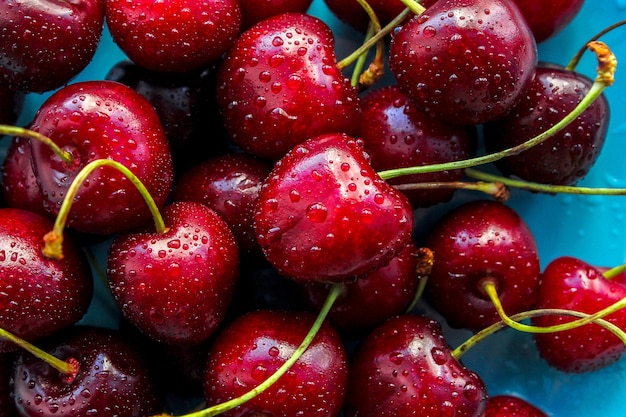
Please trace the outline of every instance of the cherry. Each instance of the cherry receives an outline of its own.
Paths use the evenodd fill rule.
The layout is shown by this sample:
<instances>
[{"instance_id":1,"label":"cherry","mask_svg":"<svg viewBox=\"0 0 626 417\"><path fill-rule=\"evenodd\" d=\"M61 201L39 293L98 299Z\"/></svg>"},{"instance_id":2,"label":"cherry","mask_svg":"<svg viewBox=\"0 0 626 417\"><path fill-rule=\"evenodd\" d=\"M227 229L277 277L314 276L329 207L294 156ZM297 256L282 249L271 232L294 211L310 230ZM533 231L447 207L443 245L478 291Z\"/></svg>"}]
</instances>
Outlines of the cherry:
<instances>
[{"instance_id":1,"label":"cherry","mask_svg":"<svg viewBox=\"0 0 626 417\"><path fill-rule=\"evenodd\" d=\"M278 159L295 146L308 138L322 134L338 132L353 133L358 122L359 102L357 91L336 67L333 33L325 23L315 17L298 13L285 13L262 21L241 35L227 53L218 70L218 100L226 127L233 141L248 153L265 158Z\"/></svg>"},{"instance_id":2,"label":"cherry","mask_svg":"<svg viewBox=\"0 0 626 417\"><path fill-rule=\"evenodd\" d=\"M177 202L165 207L163 216L167 229L163 231L135 233L117 236L110 246L107 261L107 273L113 295L125 317L147 335L163 343L182 345L196 345L208 339L217 329L225 315L235 287L239 264L239 255L232 232L216 212L201 204L193 202Z\"/></svg>"},{"instance_id":3,"label":"cherry","mask_svg":"<svg viewBox=\"0 0 626 417\"><path fill-rule=\"evenodd\" d=\"M86 81L69 85L56 92L41 105L31 125L31 129L46 136L71 155L71 163L64 163L46 144L31 140L32 164L43 198L45 208L53 215L57 214L72 181L84 166L95 159L112 159L131 169L146 187L158 205L162 206L169 194L173 181L173 173L171 153L160 121L154 109L145 98L130 88L113 81ZM91 175L79 190L68 219L68 225L79 232L106 235L131 230L150 220L150 213L142 197L126 177L112 168L103 167Z\"/></svg>"},{"instance_id":4,"label":"cherry","mask_svg":"<svg viewBox=\"0 0 626 417\"><path fill-rule=\"evenodd\" d=\"M215 210L226 222L234 234L242 256L260 252L256 239L253 226L253 214L256 202L262 183L271 172L271 165L264 161L242 154L229 154L210 158L191 168L177 179L172 197L173 201L195 201L203 204Z\"/></svg>"},{"instance_id":5,"label":"cherry","mask_svg":"<svg viewBox=\"0 0 626 417\"><path fill-rule=\"evenodd\" d=\"M421 15L413 18L393 35L388 62L401 90L408 94L415 106L428 114L456 124L477 124L502 117L515 105L529 84L537 61L537 52L534 38L517 7L509 2L500 0L441 0L430 7Z\"/></svg>"},{"instance_id":6,"label":"cherry","mask_svg":"<svg viewBox=\"0 0 626 417\"><path fill-rule=\"evenodd\" d=\"M138 65L152 70L183 73L204 68L217 61L235 39L240 31L241 21L241 11L237 0L208 0L202 1L180 0L155 3L149 0L137 0L130 2L123 0L107 0L106 22L114 41L127 56Z\"/></svg>"},{"instance_id":7,"label":"cherry","mask_svg":"<svg viewBox=\"0 0 626 417\"><path fill-rule=\"evenodd\" d=\"M482 417L549 417L546 413L524 399L513 395L501 394L500 395L492 396L488 398L485 411Z\"/></svg>"},{"instance_id":8,"label":"cherry","mask_svg":"<svg viewBox=\"0 0 626 417\"><path fill-rule=\"evenodd\" d=\"M52 227L51 221L35 213L24 210L11 208L1 208L0 213L0 280L2 287L0 294L0 326L24 339L33 340L46 336L71 325L81 319L86 312L91 300L93 289L91 272L85 256L79 247L70 236L66 236L65 256L63 260L54 260L46 258L43 254L43 237ZM6 341L0 340L0 352L14 350L14 345Z\"/></svg>"},{"instance_id":9,"label":"cherry","mask_svg":"<svg viewBox=\"0 0 626 417\"><path fill-rule=\"evenodd\" d=\"M360 141L342 134L328 134L312 138L297 146L277 162L261 188L254 217L257 239L266 258L283 274L300 282L315 281L337 282L353 279L355 275L366 274L388 263L409 241L413 224L412 211L408 200L379 177L369 164Z\"/></svg>"},{"instance_id":10,"label":"cherry","mask_svg":"<svg viewBox=\"0 0 626 417\"><path fill-rule=\"evenodd\" d=\"M609 105L605 95L601 95L585 111L566 127L538 145L517 155L505 158L496 162L497 167L507 175L514 175L527 181L553 184L568 185L576 183L586 175L595 162L603 146L608 128L610 114ZM585 76L558 66L545 64L536 67L534 79L519 103L507 117L487 124L484 131L485 141L487 149L492 152L514 146L546 130L572 111L590 89L593 81Z\"/></svg>"},{"instance_id":11,"label":"cherry","mask_svg":"<svg viewBox=\"0 0 626 417\"><path fill-rule=\"evenodd\" d=\"M358 136L363 139L365 148L372 158L371 165L378 171L390 169L448 162L456 160L467 159L473 155L476 147L476 129L472 126L455 126L435 120L415 108L406 95L399 90L397 86L388 86L370 92L362 100L362 114L358 132ZM438 203L448 201L453 195L454 189L429 189L427 190L401 190L407 195L413 207L425 207ZM389 180L392 185L423 182L441 182L460 181L464 176L463 170L448 170L428 174L416 175L409 175Z\"/></svg>"},{"instance_id":12,"label":"cherry","mask_svg":"<svg viewBox=\"0 0 626 417\"><path fill-rule=\"evenodd\" d=\"M486 388L479 376L454 358L437 322L429 318L416 315L402 315L390 319L372 331L360 344L351 360L345 408L345 417L384 417L418 415L447 416L482 416L487 398Z\"/></svg>"},{"instance_id":13,"label":"cherry","mask_svg":"<svg viewBox=\"0 0 626 417\"><path fill-rule=\"evenodd\" d=\"M242 16L242 28L247 29L261 21L282 13L294 12L305 13L311 4L313 0L239 0Z\"/></svg>"},{"instance_id":14,"label":"cherry","mask_svg":"<svg viewBox=\"0 0 626 417\"><path fill-rule=\"evenodd\" d=\"M104 24L105 0L66 1L48 0L31 1L15 0L2 1L0 8L0 44L5 45L0 52L0 77L2 84L11 90L42 92L60 87L76 76L91 60L99 43Z\"/></svg>"},{"instance_id":15,"label":"cherry","mask_svg":"<svg viewBox=\"0 0 626 417\"><path fill-rule=\"evenodd\" d=\"M218 335L210 350L206 368L204 389L207 405L219 404L244 394L261 383L292 355L311 327L315 317L303 312L288 312L259 310L244 315L227 325ZM228 417L258 415L268 415L288 417L303 416L338 416L345 394L348 370L346 352L336 331L327 324L323 324L310 346L289 370L267 390L256 397L223 414Z\"/></svg>"},{"instance_id":16,"label":"cherry","mask_svg":"<svg viewBox=\"0 0 626 417\"><path fill-rule=\"evenodd\" d=\"M356 29L364 32L367 28L370 21L369 17L360 4L355 0L323 0L329 10L341 20ZM369 0L368 3L373 10L380 21L381 25L388 23L403 11L407 7L399 0ZM434 3L434 0L430 0L425 3Z\"/></svg>"},{"instance_id":17,"label":"cherry","mask_svg":"<svg viewBox=\"0 0 626 417\"><path fill-rule=\"evenodd\" d=\"M543 271L537 302L533 307L540 308L559 308L579 311L585 313L594 313L625 297L626 297L626 285L620 282L614 282L604 278L600 270L577 258L569 257L559 257L550 262ZM622 356L626 348L622 342L606 330L594 324L587 325L562 332L535 335L535 341L539 352L549 365L561 371L573 373L590 372L612 364ZM533 319L533 324L545 326L568 322L573 319L561 316L546 316ZM626 326L626 312L622 309L604 318L622 329Z\"/></svg>"},{"instance_id":18,"label":"cherry","mask_svg":"<svg viewBox=\"0 0 626 417\"><path fill-rule=\"evenodd\" d=\"M78 370L73 374L65 375L54 369L44 361L25 352L20 352L15 362L11 383L14 400L20 416L26 417L63 415L69 417L85 417L93 415L104 417L144 417L158 412L160 407L159 395L151 380L140 352L116 332L112 330L79 326L67 330L46 341L44 349L61 360L78 362Z\"/></svg>"},{"instance_id":19,"label":"cherry","mask_svg":"<svg viewBox=\"0 0 626 417\"><path fill-rule=\"evenodd\" d=\"M574 19L584 4L584 0L555 0L547 2L540 0L514 0L527 22L537 42L542 42L556 35Z\"/></svg>"},{"instance_id":20,"label":"cherry","mask_svg":"<svg viewBox=\"0 0 626 417\"><path fill-rule=\"evenodd\" d=\"M443 315L451 326L479 330L500 320L498 313L483 287L487 281L494 283L505 311L509 314L518 313L529 309L533 304L539 291L540 269L537 247L533 234L524 221L512 208L494 201L478 201L465 203L447 213L428 235L426 245L435 255L435 261L424 294L435 309Z\"/></svg>"}]
</instances>

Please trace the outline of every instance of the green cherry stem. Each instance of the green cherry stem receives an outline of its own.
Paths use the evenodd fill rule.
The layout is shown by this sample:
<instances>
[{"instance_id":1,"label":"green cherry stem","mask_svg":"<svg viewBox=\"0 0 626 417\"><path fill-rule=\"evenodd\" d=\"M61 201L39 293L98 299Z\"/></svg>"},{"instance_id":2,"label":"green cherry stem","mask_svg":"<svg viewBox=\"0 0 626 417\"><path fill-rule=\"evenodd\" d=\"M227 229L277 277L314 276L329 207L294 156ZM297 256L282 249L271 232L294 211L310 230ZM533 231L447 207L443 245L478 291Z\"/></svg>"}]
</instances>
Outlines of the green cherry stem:
<instances>
[{"instance_id":1,"label":"green cherry stem","mask_svg":"<svg viewBox=\"0 0 626 417\"><path fill-rule=\"evenodd\" d=\"M419 183L401 184L393 185L393 187L399 191L419 190L430 189L443 189L447 188L482 192L501 202L508 200L510 193L506 186L501 181L480 181L476 182L454 181L449 182L429 182Z\"/></svg>"},{"instance_id":2,"label":"green cherry stem","mask_svg":"<svg viewBox=\"0 0 626 417\"><path fill-rule=\"evenodd\" d=\"M423 294L430 275L432 271L432 267L434 263L434 253L429 248L424 247L418 248L414 256L418 257L418 260L415 272L416 277L419 281L417 290L413 299L405 311L407 313L411 312L416 306Z\"/></svg>"},{"instance_id":3,"label":"green cherry stem","mask_svg":"<svg viewBox=\"0 0 626 417\"><path fill-rule=\"evenodd\" d=\"M593 195L610 195L614 196L621 195L626 195L626 188L612 188L571 186L561 185L543 184L514 179L487 173L476 169L468 168L464 171L468 177L482 181L499 182L510 188L517 188L535 192L570 194Z\"/></svg>"},{"instance_id":4,"label":"green cherry stem","mask_svg":"<svg viewBox=\"0 0 626 417\"><path fill-rule=\"evenodd\" d=\"M385 180L402 176L458 169L465 169L493 162L509 156L513 156L533 147L546 140L553 135L564 128L572 122L601 95L604 90L613 83L617 62L615 57L608 48L602 42L591 42L587 47L597 54L598 60L597 76L594 83L585 96L571 112L549 129L521 144L498 152L464 160L445 163L410 167L393 169L379 172L380 177Z\"/></svg>"},{"instance_id":5,"label":"green cherry stem","mask_svg":"<svg viewBox=\"0 0 626 417\"><path fill-rule=\"evenodd\" d=\"M602 274L605 279L610 280L617 276L618 275L626 271L626 264L622 264L622 265L617 266L607 270Z\"/></svg>"},{"instance_id":6,"label":"green cherry stem","mask_svg":"<svg viewBox=\"0 0 626 417\"><path fill-rule=\"evenodd\" d=\"M362 90L371 87L383 75L385 63L384 54L385 51L384 38L380 38L376 45L376 52L373 61L365 71L358 77L358 84ZM366 36L366 39L381 31L381 27L380 22L374 11L366 0L356 0L366 12L370 20L368 31L369 36ZM361 59L356 62L363 62ZM360 58L367 55L363 54Z\"/></svg>"},{"instance_id":7,"label":"green cherry stem","mask_svg":"<svg viewBox=\"0 0 626 417\"><path fill-rule=\"evenodd\" d=\"M507 325L521 332L534 333L551 333L569 330L585 325L589 324L595 321L626 307L626 297L595 313L583 318L569 322L550 326L539 326L527 325L514 320L506 314L501 303L497 293L496 284L493 279L487 278L483 280L481 288L485 291L493 303L502 321ZM620 330L620 334L616 334L626 345L626 333Z\"/></svg>"},{"instance_id":8,"label":"green cherry stem","mask_svg":"<svg viewBox=\"0 0 626 417\"><path fill-rule=\"evenodd\" d=\"M63 255L62 251L63 233L72 204L79 189L87 178L95 169L106 166L114 168L126 176L129 181L136 187L144 199L153 217L155 225L156 231L160 233L167 230L163 219L155 202L150 193L137 176L129 169L122 164L116 161L105 159L97 159L87 164L81 169L72 182L63 201L53 227L53 230L47 233L44 237L45 245L43 251L44 255L50 258L57 259L62 259Z\"/></svg>"},{"instance_id":9,"label":"green cherry stem","mask_svg":"<svg viewBox=\"0 0 626 417\"><path fill-rule=\"evenodd\" d=\"M584 54L588 49L586 45L590 42L597 41L601 37L617 28L626 24L626 20L622 20L611 25L607 27L593 36L583 47L581 47L570 61L565 68L565 69L570 71L574 71L582 58Z\"/></svg>"},{"instance_id":10,"label":"green cherry stem","mask_svg":"<svg viewBox=\"0 0 626 417\"><path fill-rule=\"evenodd\" d=\"M205 409L184 415L183 417L210 417L215 416L237 407L259 395L269 388L292 367L308 348L319 331L333 305L344 289L344 285L339 283L331 286L329 293L312 326L303 340L290 357L271 375L259 385L241 396ZM167 414L161 414L153 417L171 417Z\"/></svg>"},{"instance_id":11,"label":"green cherry stem","mask_svg":"<svg viewBox=\"0 0 626 417\"><path fill-rule=\"evenodd\" d=\"M421 15L426 9L422 4L415 0L400 0L400 2L406 6L413 14L417 15Z\"/></svg>"},{"instance_id":12,"label":"green cherry stem","mask_svg":"<svg viewBox=\"0 0 626 417\"><path fill-rule=\"evenodd\" d=\"M354 67L351 78L351 85L356 88L359 84L359 80L363 70L367 56L366 54L362 54L357 60ZM374 29L372 23L370 22L368 29L365 36L365 41L369 40L374 34Z\"/></svg>"},{"instance_id":13,"label":"green cherry stem","mask_svg":"<svg viewBox=\"0 0 626 417\"><path fill-rule=\"evenodd\" d=\"M458 359L467 351L493 334L508 327L502 320L476 333L452 351L452 356L456 359ZM528 319L549 315L556 315L569 316L581 318L588 318L592 315L576 311L564 309L540 309L523 312L509 317L516 322ZM624 332L617 326L603 319L597 318L591 321L617 336L625 343Z\"/></svg>"},{"instance_id":14,"label":"green cherry stem","mask_svg":"<svg viewBox=\"0 0 626 417\"><path fill-rule=\"evenodd\" d=\"M64 163L71 163L73 159L72 155L68 152L64 151L55 143L49 138L37 132L22 127L0 124L0 135L5 135L21 137L21 138L35 140L47 145Z\"/></svg>"}]
</instances>

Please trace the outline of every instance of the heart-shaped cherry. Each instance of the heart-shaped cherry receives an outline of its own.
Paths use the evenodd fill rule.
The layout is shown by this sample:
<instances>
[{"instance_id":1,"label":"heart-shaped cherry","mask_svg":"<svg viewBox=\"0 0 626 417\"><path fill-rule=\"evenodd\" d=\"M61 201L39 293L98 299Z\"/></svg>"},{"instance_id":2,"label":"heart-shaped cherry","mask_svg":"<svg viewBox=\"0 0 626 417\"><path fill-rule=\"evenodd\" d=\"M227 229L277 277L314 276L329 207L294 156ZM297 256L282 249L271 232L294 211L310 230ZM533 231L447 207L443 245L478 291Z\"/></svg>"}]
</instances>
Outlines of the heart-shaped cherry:
<instances>
[{"instance_id":1,"label":"heart-shaped cherry","mask_svg":"<svg viewBox=\"0 0 626 417\"><path fill-rule=\"evenodd\" d=\"M552 308L567 309L592 314L626 297L626 284L605 279L600 270L582 260L572 257L559 257L550 262L543 271L541 284L535 308ZM542 357L553 367L564 372L579 373L592 371L610 365L620 358L626 350L624 344L607 330L594 324L588 324L577 328L560 332L535 335L535 342ZM572 321L569 317L550 315L534 318L532 323L542 327ZM608 315L605 319L621 328L626 328L626 310L622 309Z\"/></svg>"},{"instance_id":2,"label":"heart-shaped cherry","mask_svg":"<svg viewBox=\"0 0 626 417\"><path fill-rule=\"evenodd\" d=\"M85 256L81 249L69 236L65 236L65 257L61 260L54 260L45 257L42 252L44 245L42 237L54 227L51 221L40 215L25 210L10 208L0 208L0 302L0 327L30 341L46 336L71 325L81 319L86 312L92 297L93 285L91 272ZM15 346L9 342L0 340L0 352L14 350Z\"/></svg>"},{"instance_id":3,"label":"heart-shaped cherry","mask_svg":"<svg viewBox=\"0 0 626 417\"><path fill-rule=\"evenodd\" d=\"M146 334L159 341L170 344L196 345L208 339L215 331L223 319L234 291L239 265L239 255L232 232L216 212L201 204L193 202L178 202L165 207L163 217L168 229L164 231L135 233L117 236L110 246L107 261L107 272L114 297L126 318Z\"/></svg>"},{"instance_id":4,"label":"heart-shaped cherry","mask_svg":"<svg viewBox=\"0 0 626 417\"><path fill-rule=\"evenodd\" d=\"M349 134L354 131L358 122L359 102L357 91L337 68L333 34L326 24L313 16L297 13L285 13L265 20L243 33L229 50L219 68L218 77L218 100L226 127L235 143L251 154L277 160L293 147L311 137L327 133L344 132Z\"/></svg>"},{"instance_id":5,"label":"heart-shaped cherry","mask_svg":"<svg viewBox=\"0 0 626 417\"><path fill-rule=\"evenodd\" d=\"M422 15L414 17L397 32L392 39L389 64L401 90L410 96L415 106L428 114L456 124L477 124L502 117L515 105L532 78L537 59L536 43L520 11L512 2L501 0L441 0L429 7Z\"/></svg>"},{"instance_id":6,"label":"heart-shaped cherry","mask_svg":"<svg viewBox=\"0 0 626 417\"><path fill-rule=\"evenodd\" d=\"M504 394L488 397L486 408L482 417L549 417L546 413L524 399L516 396Z\"/></svg>"},{"instance_id":7,"label":"heart-shaped cherry","mask_svg":"<svg viewBox=\"0 0 626 417\"><path fill-rule=\"evenodd\" d=\"M454 358L437 322L429 318L416 315L402 315L390 319L372 331L361 343L351 360L345 409L346 417L390 417L416 415L433 416L477 417L482 416L487 398L485 385L478 375L467 368Z\"/></svg>"},{"instance_id":8,"label":"heart-shaped cherry","mask_svg":"<svg viewBox=\"0 0 626 417\"><path fill-rule=\"evenodd\" d=\"M297 146L277 162L261 189L254 218L257 239L267 259L282 273L298 281L321 281L334 282L352 279L357 275L366 274L386 264L408 244L412 232L413 214L408 200L379 177L368 162L360 141L342 134L328 134L312 138Z\"/></svg>"}]
</instances>

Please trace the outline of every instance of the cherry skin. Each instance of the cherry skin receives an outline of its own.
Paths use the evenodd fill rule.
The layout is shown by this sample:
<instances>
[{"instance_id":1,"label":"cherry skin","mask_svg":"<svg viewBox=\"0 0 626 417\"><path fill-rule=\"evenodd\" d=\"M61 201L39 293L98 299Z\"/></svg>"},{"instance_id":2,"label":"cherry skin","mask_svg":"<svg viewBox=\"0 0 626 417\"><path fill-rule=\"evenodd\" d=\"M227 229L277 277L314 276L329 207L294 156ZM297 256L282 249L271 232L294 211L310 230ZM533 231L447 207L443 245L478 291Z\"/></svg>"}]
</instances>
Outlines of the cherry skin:
<instances>
[{"instance_id":1,"label":"cherry skin","mask_svg":"<svg viewBox=\"0 0 626 417\"><path fill-rule=\"evenodd\" d=\"M114 41L131 60L142 67L158 71L185 73L203 68L217 61L224 52L228 49L239 33L241 25L241 11L237 0L179 0L156 3L150 0L136 0L129 2L122 0L107 0L106 22Z\"/></svg>"},{"instance_id":2,"label":"cherry skin","mask_svg":"<svg viewBox=\"0 0 626 417\"><path fill-rule=\"evenodd\" d=\"M542 280L535 308L562 308L592 314L626 297L626 285L622 282L614 282L603 277L601 271L582 260L571 257L558 257L548 264L542 274ZM563 372L576 373L590 372L607 366L618 360L625 352L626 348L620 340L606 330L594 324L589 324L575 329L549 334L535 335L535 342L540 354L549 365ZM533 319L533 324L545 326L572 321L572 317L550 315ZM604 318L622 329L626 327L626 311L622 309Z\"/></svg>"},{"instance_id":3,"label":"cherry skin","mask_svg":"<svg viewBox=\"0 0 626 417\"><path fill-rule=\"evenodd\" d=\"M488 398L485 412L482 417L548 417L547 414L532 404L522 398L511 395L500 394L502 395L492 396Z\"/></svg>"},{"instance_id":4,"label":"cherry skin","mask_svg":"<svg viewBox=\"0 0 626 417\"><path fill-rule=\"evenodd\" d=\"M408 244L413 226L413 214L408 200L379 177L368 162L360 141L342 134L329 134L312 138L297 146L277 163L261 188L254 217L257 239L266 258L281 273L300 282L315 281L336 282L350 280L355 276L368 273L386 264Z\"/></svg>"},{"instance_id":5,"label":"cherry skin","mask_svg":"<svg viewBox=\"0 0 626 417\"><path fill-rule=\"evenodd\" d=\"M70 417L85 417L95 415L103 417L143 417L157 413L160 409L159 394L153 384L145 363L139 351L115 331L95 328L78 326L61 333L46 341L42 348L58 358L66 361L72 359L78 362L79 368L75 374L65 375L54 369L43 361L25 352L20 352L15 362L11 381L14 400L20 416L27 417L49 417L59 415Z\"/></svg>"},{"instance_id":6,"label":"cherry skin","mask_svg":"<svg viewBox=\"0 0 626 417\"><path fill-rule=\"evenodd\" d=\"M99 43L104 24L105 0L66 1L48 0L30 1L8 0L2 2L0 6L0 44L7 46L0 50L0 78L3 84L12 90L28 92L44 92L60 87L76 76L91 60Z\"/></svg>"},{"instance_id":7,"label":"cherry skin","mask_svg":"<svg viewBox=\"0 0 626 417\"><path fill-rule=\"evenodd\" d=\"M582 114L566 127L538 145L517 155L499 160L496 165L505 175L513 175L532 182L565 185L574 184L584 177L595 163L603 146L608 128L610 115L609 104L605 96L601 95ZM485 143L488 150L494 152L498 150L515 146L533 137L550 128L573 110L591 87L593 81L585 76L554 65L541 65L536 68L532 83L517 105L508 116L485 126Z\"/></svg>"},{"instance_id":8,"label":"cherry skin","mask_svg":"<svg viewBox=\"0 0 626 417\"><path fill-rule=\"evenodd\" d=\"M324 0L324 2L332 13L344 22L356 29L364 32L367 28L370 21L369 17L360 4L355 0ZM392 20L407 7L399 0L370 0L368 3L375 13L381 24L384 25ZM425 3L432 3L435 1L431 0Z\"/></svg>"},{"instance_id":9,"label":"cherry skin","mask_svg":"<svg viewBox=\"0 0 626 417\"><path fill-rule=\"evenodd\" d=\"M578 14L584 3L584 0L555 0L551 1L535 0L514 0L514 1L524 16L537 42L542 42L554 36L563 30Z\"/></svg>"},{"instance_id":10,"label":"cherry skin","mask_svg":"<svg viewBox=\"0 0 626 417\"><path fill-rule=\"evenodd\" d=\"M303 340L315 318L307 313L259 310L244 315L227 325L218 335L210 350L206 368L204 389L207 405L214 405L239 396L259 385L290 357ZM229 411L222 414L226 417L243 417L252 415L289 417L306 416L334 417L339 415L345 394L348 371L346 353L340 338L334 329L327 324L323 324L310 346L289 370L275 383L260 395Z\"/></svg>"},{"instance_id":11,"label":"cherry skin","mask_svg":"<svg viewBox=\"0 0 626 417\"><path fill-rule=\"evenodd\" d=\"M358 121L359 103L357 91L336 67L333 33L325 23L315 17L299 13L285 13L262 21L242 34L227 53L218 70L218 100L226 128L233 142L249 153L263 158L277 159L298 144L311 137L327 133L341 132L350 133L354 131Z\"/></svg>"},{"instance_id":12,"label":"cherry skin","mask_svg":"<svg viewBox=\"0 0 626 417\"><path fill-rule=\"evenodd\" d=\"M479 124L502 117L514 106L530 82L538 58L535 41L522 15L515 5L503 0L441 0L430 7L421 15L413 18L394 34L390 48L389 64L401 90L410 96L416 107L430 115L454 124Z\"/></svg>"},{"instance_id":13,"label":"cherry skin","mask_svg":"<svg viewBox=\"0 0 626 417\"><path fill-rule=\"evenodd\" d=\"M370 92L362 100L362 113L358 134L372 160L371 165L378 171L390 169L448 162L470 158L474 153L476 146L476 130L474 126L456 126L436 120L417 110L406 95L399 90L397 86L388 86ZM414 208L425 207L450 200L454 192L454 189L429 189L427 190L403 190ZM464 178L464 170L449 170L439 172L417 175L409 175L389 180L390 185L409 184L423 182L442 182L459 181Z\"/></svg>"},{"instance_id":14,"label":"cherry skin","mask_svg":"<svg viewBox=\"0 0 626 417\"><path fill-rule=\"evenodd\" d=\"M64 237L64 260L53 260L45 257L42 252L44 235L54 227L49 219L25 210L10 208L1 208L0 213L0 281L3 293L0 299L0 327L24 339L31 341L51 334L73 324L82 318L86 312L92 297L93 285L91 272L85 256L79 246L68 236ZM0 352L15 350L15 346L11 342L0 340Z\"/></svg>"},{"instance_id":15,"label":"cherry skin","mask_svg":"<svg viewBox=\"0 0 626 417\"><path fill-rule=\"evenodd\" d=\"M173 183L173 173L171 152L160 121L154 109L145 98L127 86L111 81L84 81L66 86L48 98L40 107L31 125L31 129L51 138L57 145L73 156L72 164L66 164L45 145L37 141L31 141L32 162L46 210L56 216L71 182L86 164L97 159L113 159L130 169L146 187L158 206L162 206L169 194ZM121 173L111 167L101 167L88 176L87 185L80 188L69 213L68 226L80 232L101 235L106 235L127 231L140 226L152 218L143 198L132 183Z\"/></svg>"},{"instance_id":16,"label":"cherry skin","mask_svg":"<svg viewBox=\"0 0 626 417\"><path fill-rule=\"evenodd\" d=\"M193 202L177 202L164 208L163 217L168 229L163 232L142 232L117 236L110 246L107 261L107 273L113 295L126 318L147 335L163 343L182 345L196 345L208 339L217 329L224 317L233 293L238 274L239 256L234 238L226 223L212 210L201 204Z\"/></svg>"},{"instance_id":17,"label":"cherry skin","mask_svg":"<svg viewBox=\"0 0 626 417\"><path fill-rule=\"evenodd\" d=\"M510 315L528 310L536 300L540 281L540 267L537 247L533 234L521 217L508 206L491 200L468 202L447 213L429 234L426 245L435 255L435 260L424 294L435 309L443 315L451 326L479 330L500 320L493 304L483 289L484 280L489 279L494 282L505 312Z\"/></svg>"},{"instance_id":18,"label":"cherry skin","mask_svg":"<svg viewBox=\"0 0 626 417\"><path fill-rule=\"evenodd\" d=\"M415 315L402 315L390 319L372 331L361 343L351 360L345 410L346 417L388 417L417 415L466 417L470 416L481 417L487 398L485 385L477 374L467 368L454 358L437 322L429 318Z\"/></svg>"},{"instance_id":19,"label":"cherry skin","mask_svg":"<svg viewBox=\"0 0 626 417\"><path fill-rule=\"evenodd\" d=\"M311 5L312 0L239 0L242 16L242 28L247 29L259 22L279 14L291 12L305 13Z\"/></svg>"},{"instance_id":20,"label":"cherry skin","mask_svg":"<svg viewBox=\"0 0 626 417\"><path fill-rule=\"evenodd\" d=\"M235 235L240 251L242 255L256 254L260 252L253 226L253 214L257 198L262 184L271 171L271 165L265 161L254 158L244 154L228 154L211 158L191 168L177 179L172 197L173 201L195 201L203 204L215 210L226 222Z\"/></svg>"}]
</instances>

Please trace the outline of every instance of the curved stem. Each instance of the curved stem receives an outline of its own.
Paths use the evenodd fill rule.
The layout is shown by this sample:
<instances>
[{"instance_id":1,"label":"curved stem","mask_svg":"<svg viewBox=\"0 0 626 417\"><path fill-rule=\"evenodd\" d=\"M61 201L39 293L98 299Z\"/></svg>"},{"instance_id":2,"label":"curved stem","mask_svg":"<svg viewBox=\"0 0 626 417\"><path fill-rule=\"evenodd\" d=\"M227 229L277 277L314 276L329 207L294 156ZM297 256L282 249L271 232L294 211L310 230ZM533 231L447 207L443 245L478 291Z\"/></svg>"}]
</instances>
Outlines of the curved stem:
<instances>
[{"instance_id":1,"label":"curved stem","mask_svg":"<svg viewBox=\"0 0 626 417\"><path fill-rule=\"evenodd\" d=\"M626 271L626 264L623 264L609 269L602 274L605 279L610 280L617 276L618 275Z\"/></svg>"},{"instance_id":2,"label":"curved stem","mask_svg":"<svg viewBox=\"0 0 626 417\"><path fill-rule=\"evenodd\" d=\"M413 14L418 15L422 14L426 9L422 4L415 0L400 0L400 2L404 4Z\"/></svg>"},{"instance_id":3,"label":"curved stem","mask_svg":"<svg viewBox=\"0 0 626 417\"><path fill-rule=\"evenodd\" d=\"M450 182L429 182L405 184L394 184L393 187L400 191L431 189L442 189L447 188L482 192L501 202L508 200L510 193L503 183L499 181L482 181L474 182L452 181Z\"/></svg>"},{"instance_id":4,"label":"curved stem","mask_svg":"<svg viewBox=\"0 0 626 417\"><path fill-rule=\"evenodd\" d=\"M413 299L405 311L408 313L413 310L421 298L425 289L429 277L431 273L434 262L434 253L429 248L423 247L416 251L415 255L418 259L416 267L416 276L419 281L417 289Z\"/></svg>"},{"instance_id":5,"label":"curved stem","mask_svg":"<svg viewBox=\"0 0 626 417\"><path fill-rule=\"evenodd\" d=\"M137 176L130 170L122 164L116 161L105 159L98 159L91 162L84 166L71 183L54 223L53 230L47 233L44 237L45 245L43 251L44 255L50 258L57 259L62 259L63 255L62 251L63 233L71 207L79 189L86 179L96 168L108 166L116 169L126 176L137 189L144 199L153 217L156 229L160 233L167 230L163 219L155 202L150 193Z\"/></svg>"},{"instance_id":6,"label":"curved stem","mask_svg":"<svg viewBox=\"0 0 626 417\"><path fill-rule=\"evenodd\" d=\"M70 164L73 160L72 155L68 152L64 151L54 142L49 138L37 132L22 127L0 124L0 135L9 135L39 141L47 146L65 163Z\"/></svg>"},{"instance_id":7,"label":"curved stem","mask_svg":"<svg viewBox=\"0 0 626 417\"><path fill-rule=\"evenodd\" d=\"M195 412L187 414L183 417L212 417L232 409L259 395L269 388L283 375L291 368L308 348L319 331L334 303L343 290L343 284L334 284L331 288L326 300L319 313L314 323L302 342L289 358L271 375L259 385L241 396L205 409ZM170 417L166 413L153 417Z\"/></svg>"},{"instance_id":8,"label":"curved stem","mask_svg":"<svg viewBox=\"0 0 626 417\"><path fill-rule=\"evenodd\" d=\"M591 42L598 40L601 37L613 30L625 24L626 24L626 20L622 20L611 25L596 34L582 47L581 47L570 61L565 68L565 69L570 71L574 71L582 58L584 54L588 49L587 45Z\"/></svg>"},{"instance_id":9,"label":"curved stem","mask_svg":"<svg viewBox=\"0 0 626 417\"><path fill-rule=\"evenodd\" d=\"M383 75L385 63L384 56L384 38L380 38L376 45L376 53L374 59L367 69L360 76L358 81L362 90L370 87ZM373 30L372 35L381 31L381 27L380 22L374 11L366 0L356 0L366 12L370 20L370 23L369 27ZM362 57L366 55L363 53Z\"/></svg>"},{"instance_id":10,"label":"curved stem","mask_svg":"<svg viewBox=\"0 0 626 417\"><path fill-rule=\"evenodd\" d=\"M356 88L359 84L359 79L367 58L367 54L362 54L357 60L354 67L351 79L351 85ZM375 34L372 23L370 22L365 38L366 42Z\"/></svg>"}]
</instances>

